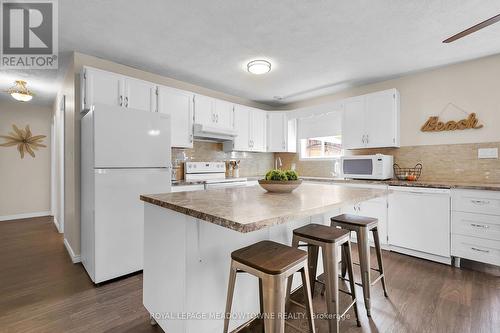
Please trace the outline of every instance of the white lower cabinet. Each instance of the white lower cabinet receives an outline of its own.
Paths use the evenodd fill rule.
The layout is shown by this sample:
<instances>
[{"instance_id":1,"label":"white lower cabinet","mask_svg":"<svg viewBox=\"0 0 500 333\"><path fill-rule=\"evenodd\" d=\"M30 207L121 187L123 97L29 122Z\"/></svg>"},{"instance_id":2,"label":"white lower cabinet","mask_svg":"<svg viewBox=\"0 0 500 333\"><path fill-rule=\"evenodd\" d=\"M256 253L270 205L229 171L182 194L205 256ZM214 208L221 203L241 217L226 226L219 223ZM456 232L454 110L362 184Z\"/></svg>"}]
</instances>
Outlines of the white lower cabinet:
<instances>
[{"instance_id":1,"label":"white lower cabinet","mask_svg":"<svg viewBox=\"0 0 500 333\"><path fill-rule=\"evenodd\" d=\"M378 230L380 242L382 248L388 248L388 234L387 203L387 196L384 196L346 206L342 208L342 213L375 218L378 218ZM367 185L354 184L350 185L341 185L344 186L366 188L372 188L384 190L387 190L387 186L375 185ZM373 246L373 234L369 233L370 244ZM356 242L356 237L354 233L351 234L351 241Z\"/></svg>"},{"instance_id":2,"label":"white lower cabinet","mask_svg":"<svg viewBox=\"0 0 500 333\"><path fill-rule=\"evenodd\" d=\"M457 258L463 258L485 263L496 265L500 265L500 192L492 191L470 190L452 190L452 226L451 255Z\"/></svg>"},{"instance_id":3,"label":"white lower cabinet","mask_svg":"<svg viewBox=\"0 0 500 333\"><path fill-rule=\"evenodd\" d=\"M390 186L388 216L388 234L391 250L449 264L451 262L450 247L450 190L446 189L440 189L405 187Z\"/></svg>"}]
</instances>

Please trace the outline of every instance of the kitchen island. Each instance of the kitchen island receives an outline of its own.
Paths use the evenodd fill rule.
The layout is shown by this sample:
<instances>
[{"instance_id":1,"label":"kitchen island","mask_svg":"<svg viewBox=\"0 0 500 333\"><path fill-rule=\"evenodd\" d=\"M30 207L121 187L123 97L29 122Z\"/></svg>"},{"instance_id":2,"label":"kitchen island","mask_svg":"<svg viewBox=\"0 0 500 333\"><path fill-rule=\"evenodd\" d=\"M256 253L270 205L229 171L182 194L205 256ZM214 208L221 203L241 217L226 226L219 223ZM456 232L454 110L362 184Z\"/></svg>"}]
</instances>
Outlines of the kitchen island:
<instances>
[{"instance_id":1,"label":"kitchen island","mask_svg":"<svg viewBox=\"0 0 500 333\"><path fill-rule=\"evenodd\" d=\"M145 201L144 252L144 280L143 301L146 308L162 328L169 333L222 332L223 320L230 263L230 253L237 249L262 240L271 240L290 245L293 229L312 222L328 224L330 217L338 214L343 206L387 195L386 191L374 189L364 189L306 183L290 194L275 194L266 192L258 186L148 195L142 195L141 200ZM256 278L247 274L238 275L233 304L231 330L248 321L258 312L258 282ZM294 279L296 287L301 279Z\"/></svg>"}]
</instances>

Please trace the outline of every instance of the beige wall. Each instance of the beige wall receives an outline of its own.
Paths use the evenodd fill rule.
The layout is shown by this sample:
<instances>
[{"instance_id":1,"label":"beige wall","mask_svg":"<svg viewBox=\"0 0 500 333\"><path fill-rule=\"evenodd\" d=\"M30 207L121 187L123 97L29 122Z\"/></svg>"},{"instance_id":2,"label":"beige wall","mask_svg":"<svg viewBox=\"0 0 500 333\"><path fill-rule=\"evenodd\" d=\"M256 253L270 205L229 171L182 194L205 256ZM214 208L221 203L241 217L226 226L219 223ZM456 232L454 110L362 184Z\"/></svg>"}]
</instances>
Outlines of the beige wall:
<instances>
[{"instance_id":1,"label":"beige wall","mask_svg":"<svg viewBox=\"0 0 500 333\"><path fill-rule=\"evenodd\" d=\"M0 104L0 135L8 135L12 130L13 123L22 128L29 124L34 135L47 135L43 142L47 147L35 151L36 157L34 158L26 154L23 160L15 147L0 147L0 220L12 215L50 212L50 191L51 123L52 110L47 107L41 107L30 103L2 100ZM0 139L1 144L5 139Z\"/></svg>"},{"instance_id":2,"label":"beige wall","mask_svg":"<svg viewBox=\"0 0 500 333\"><path fill-rule=\"evenodd\" d=\"M159 84L186 90L244 105L265 109L270 107L258 103L205 88L151 73L95 57L75 52L63 85L62 93L66 95L65 158L65 238L75 254L80 255L80 169L79 160L80 148L80 98L79 94L80 88L80 72L83 66L89 66L145 80Z\"/></svg>"},{"instance_id":3,"label":"beige wall","mask_svg":"<svg viewBox=\"0 0 500 333\"><path fill-rule=\"evenodd\" d=\"M307 100L289 105L290 109L309 107L315 105L334 102L344 98L397 87L401 96L401 146L467 143L492 142L500 141L500 96L499 92L500 82L500 54L476 60L462 63L424 72L409 75L395 79L345 90L340 93ZM434 133L424 133L420 131L421 125L432 115L438 115L448 103L453 103L470 113L476 112L484 128L476 130ZM442 118L451 120L462 119L465 115L455 110L451 109L442 114Z\"/></svg>"}]
</instances>

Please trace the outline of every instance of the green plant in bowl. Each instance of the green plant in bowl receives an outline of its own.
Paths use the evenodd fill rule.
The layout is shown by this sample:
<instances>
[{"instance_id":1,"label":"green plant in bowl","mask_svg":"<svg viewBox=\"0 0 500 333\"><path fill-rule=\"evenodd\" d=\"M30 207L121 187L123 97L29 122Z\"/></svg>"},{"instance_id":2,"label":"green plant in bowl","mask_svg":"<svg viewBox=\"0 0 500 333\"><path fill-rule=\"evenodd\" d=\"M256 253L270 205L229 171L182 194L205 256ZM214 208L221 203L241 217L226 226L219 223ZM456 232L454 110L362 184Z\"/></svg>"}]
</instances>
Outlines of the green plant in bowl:
<instances>
[{"instance_id":1,"label":"green plant in bowl","mask_svg":"<svg viewBox=\"0 0 500 333\"><path fill-rule=\"evenodd\" d=\"M288 180L291 181L299 180L298 179L298 175L296 171L292 170L286 170L285 172Z\"/></svg>"},{"instance_id":2,"label":"green plant in bowl","mask_svg":"<svg viewBox=\"0 0 500 333\"><path fill-rule=\"evenodd\" d=\"M288 180L286 172L282 170L278 169L275 169L271 170L266 173L265 180L282 181L286 181Z\"/></svg>"}]
</instances>

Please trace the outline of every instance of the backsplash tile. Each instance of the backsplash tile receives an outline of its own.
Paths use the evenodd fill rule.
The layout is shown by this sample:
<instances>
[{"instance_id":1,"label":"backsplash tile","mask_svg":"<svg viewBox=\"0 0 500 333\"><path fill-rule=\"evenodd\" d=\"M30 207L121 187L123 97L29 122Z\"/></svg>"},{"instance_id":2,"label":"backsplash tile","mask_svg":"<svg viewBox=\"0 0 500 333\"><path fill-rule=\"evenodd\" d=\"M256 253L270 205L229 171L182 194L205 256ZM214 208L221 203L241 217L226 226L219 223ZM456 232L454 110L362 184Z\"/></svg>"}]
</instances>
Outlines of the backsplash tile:
<instances>
[{"instance_id":1,"label":"backsplash tile","mask_svg":"<svg viewBox=\"0 0 500 333\"><path fill-rule=\"evenodd\" d=\"M363 149L351 151L348 153L354 155L374 154L379 153L384 154L393 155L396 163L403 167L412 167L418 163L423 163L423 170L420 180L427 181L460 181L473 182L500 183L500 159L477 159L478 148L500 148L500 142L492 142L490 143L462 144L438 145L410 146L398 148L372 149ZM276 155L281 157L285 168L289 168L293 162L299 174L303 176L332 177L333 165L333 161L300 161L297 154L280 153Z\"/></svg>"},{"instance_id":2,"label":"backsplash tile","mask_svg":"<svg viewBox=\"0 0 500 333\"><path fill-rule=\"evenodd\" d=\"M188 149L172 148L172 164L175 160L186 161L218 161L241 160L240 167L240 176L256 176L265 174L267 170L273 167L274 161L274 153L235 152L223 152L222 143L195 141L192 149Z\"/></svg>"}]
</instances>

